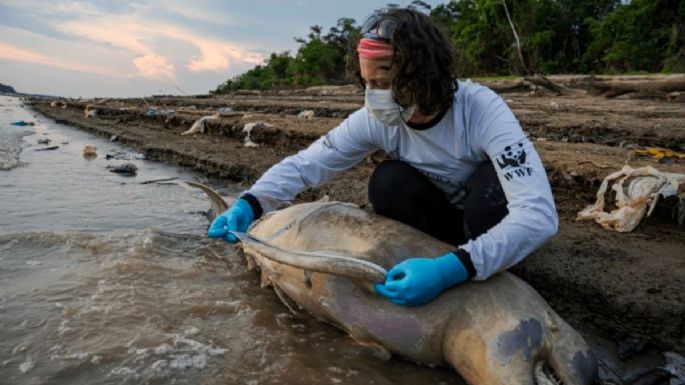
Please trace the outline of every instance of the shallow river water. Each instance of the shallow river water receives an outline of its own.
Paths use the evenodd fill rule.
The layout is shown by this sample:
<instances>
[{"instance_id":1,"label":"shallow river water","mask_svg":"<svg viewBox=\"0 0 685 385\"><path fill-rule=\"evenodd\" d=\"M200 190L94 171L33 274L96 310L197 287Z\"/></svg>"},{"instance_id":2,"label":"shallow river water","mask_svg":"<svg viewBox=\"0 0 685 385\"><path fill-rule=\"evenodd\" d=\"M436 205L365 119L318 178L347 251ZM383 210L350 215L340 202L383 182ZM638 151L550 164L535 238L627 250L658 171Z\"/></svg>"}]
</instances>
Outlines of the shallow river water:
<instances>
[{"instance_id":1,"label":"shallow river water","mask_svg":"<svg viewBox=\"0 0 685 385\"><path fill-rule=\"evenodd\" d=\"M141 184L146 181L174 177L204 181L221 188L221 182L208 181L185 170L152 161L136 160L134 151L102 138L59 124L21 107L19 99L0 96L0 384L272 384L360 384L461 383L451 369L432 369L397 360L385 362L360 347L339 330L310 318L298 319L288 313L271 289L261 289L258 275L250 270L227 243L206 239L207 220L202 213L210 206L202 193L174 182ZM105 160L106 153L128 150L139 170L137 177L125 177L109 172L105 166L122 164L125 160ZM86 144L97 147L98 157L85 159L82 150ZM51 139L50 146L60 146L56 151L34 151L47 146L36 142L44 138ZM220 192L233 197L242 187L224 185ZM34 127L16 127L8 124L21 119L36 122Z\"/></svg>"},{"instance_id":2,"label":"shallow river water","mask_svg":"<svg viewBox=\"0 0 685 385\"><path fill-rule=\"evenodd\" d=\"M464 384L452 369L430 368L395 359L383 361L358 345L340 331L310 317L296 318L281 304L271 289L261 288L257 273L249 271L230 245L204 237L208 223L203 213L209 206L203 194L176 181L193 179L211 184L230 198L244 187L209 180L185 170L152 161L137 159L134 151L102 138L53 122L22 106L20 99L0 96L0 384L425 384ZM610 357L615 346L594 338L593 345L606 352L604 377L625 376L646 365L618 364ZM106 167L127 161L104 159L107 153L125 151L139 168L137 177L125 177L109 172ZM47 137L60 148L50 151L35 151L47 145L36 143ZM97 147L98 157L90 159L82 155L85 144ZM19 119L36 122L35 126L19 127L8 124ZM179 178L172 182L140 183L165 178ZM658 364L651 356L646 366Z\"/></svg>"}]
</instances>

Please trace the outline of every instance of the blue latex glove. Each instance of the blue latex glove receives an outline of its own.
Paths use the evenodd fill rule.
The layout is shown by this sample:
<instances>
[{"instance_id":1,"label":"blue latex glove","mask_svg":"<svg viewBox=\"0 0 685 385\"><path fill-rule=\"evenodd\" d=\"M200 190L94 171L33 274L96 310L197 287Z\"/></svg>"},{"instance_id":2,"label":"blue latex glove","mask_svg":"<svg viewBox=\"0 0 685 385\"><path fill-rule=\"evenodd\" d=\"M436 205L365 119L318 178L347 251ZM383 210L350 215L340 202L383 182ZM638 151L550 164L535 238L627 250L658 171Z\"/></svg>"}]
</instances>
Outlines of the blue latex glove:
<instances>
[{"instance_id":1,"label":"blue latex glove","mask_svg":"<svg viewBox=\"0 0 685 385\"><path fill-rule=\"evenodd\" d=\"M208 236L211 238L221 238L233 244L238 242L238 238L228 231L234 231L245 232L254 220L254 213L250 205L246 200L241 198L236 201L233 206L214 219L208 231Z\"/></svg>"},{"instance_id":2,"label":"blue latex glove","mask_svg":"<svg viewBox=\"0 0 685 385\"><path fill-rule=\"evenodd\" d=\"M388 298L395 304L406 306L416 306L424 304L435 298L445 289L464 282L468 279L468 272L457 256L451 252L433 259L429 258L414 258L408 259L396 265L389 271L383 284L377 283L373 286L379 294Z\"/></svg>"}]
</instances>

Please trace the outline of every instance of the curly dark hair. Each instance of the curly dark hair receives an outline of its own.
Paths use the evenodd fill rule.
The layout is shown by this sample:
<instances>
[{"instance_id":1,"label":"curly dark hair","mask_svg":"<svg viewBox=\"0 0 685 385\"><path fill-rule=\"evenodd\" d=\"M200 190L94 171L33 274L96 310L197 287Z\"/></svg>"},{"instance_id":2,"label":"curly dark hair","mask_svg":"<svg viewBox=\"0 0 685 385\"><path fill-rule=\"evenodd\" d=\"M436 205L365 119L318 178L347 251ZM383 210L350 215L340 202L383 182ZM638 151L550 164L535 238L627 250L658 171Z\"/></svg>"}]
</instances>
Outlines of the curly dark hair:
<instances>
[{"instance_id":1,"label":"curly dark hair","mask_svg":"<svg viewBox=\"0 0 685 385\"><path fill-rule=\"evenodd\" d=\"M398 20L397 26L391 37L391 43L394 49L394 53L391 64L391 71L395 74L392 84L393 95L396 102L403 107L417 105L422 114L429 115L448 109L453 103L453 95L457 88L456 77L455 52L449 40L427 14L411 9L404 8L400 9L395 8L384 12L385 16L392 17ZM364 81L361 76L356 41L354 43L349 63L362 88L364 87Z\"/></svg>"}]
</instances>

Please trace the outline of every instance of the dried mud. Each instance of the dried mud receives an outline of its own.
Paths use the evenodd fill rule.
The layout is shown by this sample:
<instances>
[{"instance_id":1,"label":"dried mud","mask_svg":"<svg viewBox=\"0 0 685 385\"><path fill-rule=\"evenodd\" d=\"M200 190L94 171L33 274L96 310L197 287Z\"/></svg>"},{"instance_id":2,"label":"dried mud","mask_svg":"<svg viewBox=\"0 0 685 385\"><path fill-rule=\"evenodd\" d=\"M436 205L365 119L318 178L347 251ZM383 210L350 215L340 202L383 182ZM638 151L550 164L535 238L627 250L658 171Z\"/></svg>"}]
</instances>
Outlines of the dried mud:
<instances>
[{"instance_id":1,"label":"dried mud","mask_svg":"<svg viewBox=\"0 0 685 385\"><path fill-rule=\"evenodd\" d=\"M664 165L653 159L634 156L634 148L645 145L665 147L677 151L685 151L685 104L681 101L639 100L628 98L609 99L578 94L571 96L554 96L541 91L502 94L536 145L550 177L561 221L558 235L511 270L532 284L566 318L575 324L591 324L613 337L635 336L661 349L685 350L685 228L678 227L673 217L674 201L665 201L633 233L623 234L609 232L593 222L575 222L576 213L594 200L596 190L605 176L627 164L633 167L649 165L663 171L685 173L685 161L677 160ZM158 97L143 99L67 100L67 108L51 107L49 100L32 100L33 109L55 120L108 137L116 135L118 141L130 145L151 158L174 163L200 171L209 176L224 178L248 186L273 164L307 146L363 104L363 96L352 87L319 87L306 91L258 93L246 92L231 95L186 97ZM297 200L304 201L318 199L325 193L335 200L350 201L369 209L366 182L375 165L385 154L376 153L328 185L302 193ZM181 135L201 116L210 115L219 107L229 107L234 111L208 123L205 134ZM264 122L252 130L250 138L260 147L244 147L243 125L253 122ZM151 106L176 110L171 116L146 116ZM84 118L84 107L92 103L99 112L96 118ZM314 110L314 119L298 119L297 114L305 109Z\"/></svg>"}]
</instances>

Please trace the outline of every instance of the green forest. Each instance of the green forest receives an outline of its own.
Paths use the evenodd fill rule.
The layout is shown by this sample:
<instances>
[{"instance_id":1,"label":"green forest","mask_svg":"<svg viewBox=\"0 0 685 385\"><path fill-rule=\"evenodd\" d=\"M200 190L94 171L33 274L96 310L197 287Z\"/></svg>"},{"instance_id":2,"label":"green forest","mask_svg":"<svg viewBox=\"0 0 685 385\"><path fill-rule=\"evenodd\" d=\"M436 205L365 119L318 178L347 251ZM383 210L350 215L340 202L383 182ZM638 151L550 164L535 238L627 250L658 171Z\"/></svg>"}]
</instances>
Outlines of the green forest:
<instances>
[{"instance_id":1,"label":"green forest","mask_svg":"<svg viewBox=\"0 0 685 385\"><path fill-rule=\"evenodd\" d=\"M429 14L450 38L457 52L457 70L460 77L504 76L537 73L545 74L576 73L614 74L633 73L685 73L685 0L453 0L432 8L421 0L411 2L410 7ZM299 45L297 52L272 53L264 63L219 85L213 93L224 93L240 89L263 90L354 83L356 79L346 70L349 51L358 39L360 26L355 19L342 18L326 32L322 25L311 26L308 36L294 39ZM513 30L519 37L521 51L519 55ZM387 8L398 7L388 3Z\"/></svg>"}]
</instances>

